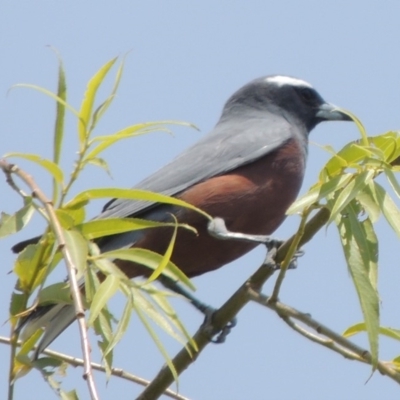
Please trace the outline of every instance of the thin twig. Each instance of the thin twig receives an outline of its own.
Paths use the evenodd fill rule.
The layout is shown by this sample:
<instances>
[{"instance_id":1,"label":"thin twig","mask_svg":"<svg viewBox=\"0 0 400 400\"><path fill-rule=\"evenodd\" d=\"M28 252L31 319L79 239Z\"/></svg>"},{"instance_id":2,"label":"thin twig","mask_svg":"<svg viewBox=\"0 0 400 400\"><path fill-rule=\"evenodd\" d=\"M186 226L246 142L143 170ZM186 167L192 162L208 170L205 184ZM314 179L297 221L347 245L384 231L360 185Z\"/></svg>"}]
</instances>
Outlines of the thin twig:
<instances>
[{"instance_id":1,"label":"thin twig","mask_svg":"<svg viewBox=\"0 0 400 400\"><path fill-rule=\"evenodd\" d=\"M329 339L325 339L309 331L303 327L297 324L289 318L281 315L281 317L285 323L300 334L308 339L325 347L340 354L346 358L353 360L361 361L365 361L355 353L337 345L333 340Z\"/></svg>"},{"instance_id":2,"label":"thin twig","mask_svg":"<svg viewBox=\"0 0 400 400\"><path fill-rule=\"evenodd\" d=\"M20 169L15 165L9 163L4 160L0 160L0 167L7 176L7 181L12 180L12 174L18 175L32 191L32 197L36 198L42 203L46 210L49 217L49 221L56 236L60 250L63 255L67 269L73 303L75 308L76 316L80 331L81 341L84 363L84 372L83 377L87 382L89 391L92 399L97 400L99 399L97 392L91 367L90 352L90 347L87 332L84 309L81 297L79 286L76 277L77 269L74 263L69 250L67 246L62 228L59 223L52 203L41 190L30 175Z\"/></svg>"},{"instance_id":3,"label":"thin twig","mask_svg":"<svg viewBox=\"0 0 400 400\"><path fill-rule=\"evenodd\" d=\"M308 332L304 335L304 330L300 332L297 325L295 329L292 323L288 325L293 328L307 338L338 352L348 358L372 365L372 360L370 352L367 350L362 348L314 319L308 314L303 313L291 307L280 302L271 302L270 297L259 293L255 291L250 291L249 295L252 300L260 304L273 310L287 322L287 319L292 318L299 321L313 329L320 335L322 335L332 340L336 345L335 347L328 345L328 342L323 342L316 340L316 336ZM400 384L400 373L393 368L391 368L387 362L378 361L377 368L383 375L386 375L395 381ZM348 351L342 352L338 351L339 347Z\"/></svg>"},{"instance_id":4,"label":"thin twig","mask_svg":"<svg viewBox=\"0 0 400 400\"><path fill-rule=\"evenodd\" d=\"M66 354L54 351L50 349L45 349L42 353L49 356L60 360L65 362L70 365L76 367L84 367L84 360L79 358L73 357ZM151 382L133 374L127 372L120 368L113 367L110 371L112 375L143 386L148 386ZM190 399L179 394L169 389L168 389L163 393L167 396L175 400L190 400ZM106 368L100 364L91 362L92 369L95 370L106 373ZM11 339L9 338L0 336L0 343L11 345ZM20 345L19 341L16 345Z\"/></svg>"}]
</instances>

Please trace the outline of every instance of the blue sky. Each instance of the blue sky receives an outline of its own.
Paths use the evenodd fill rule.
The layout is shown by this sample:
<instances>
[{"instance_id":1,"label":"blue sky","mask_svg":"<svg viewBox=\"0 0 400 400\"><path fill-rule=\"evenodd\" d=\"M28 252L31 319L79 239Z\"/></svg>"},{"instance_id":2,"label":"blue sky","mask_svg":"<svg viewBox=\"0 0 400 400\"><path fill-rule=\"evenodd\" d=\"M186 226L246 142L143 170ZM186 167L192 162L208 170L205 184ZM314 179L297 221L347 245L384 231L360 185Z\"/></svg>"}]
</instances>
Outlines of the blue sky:
<instances>
[{"instance_id":1,"label":"blue sky","mask_svg":"<svg viewBox=\"0 0 400 400\"><path fill-rule=\"evenodd\" d=\"M106 134L136 122L172 119L193 122L201 131L173 127L175 136L158 133L121 143L106 153L113 179L95 168L88 170L74 190L103 186L129 187L165 163L212 128L218 118L223 104L234 91L251 79L268 74L288 74L310 81L327 100L350 110L360 117L371 135L399 128L400 88L399 24L400 2L344 1L329 2L307 1L181 1L54 2L37 0L4 2L0 6L0 45L2 64L0 79L1 154L12 151L29 152L51 157L54 103L39 93L23 89L8 90L16 83L31 83L55 90L57 61L48 44L58 49L64 61L67 75L69 102L78 108L87 81L101 65L115 56L129 53L121 86L116 99L98 129L98 134ZM370 375L369 367L349 361L309 342L292 331L273 314L251 303L238 317L238 324L224 345L208 347L198 360L180 378L180 392L192 399L359 399L394 398L398 389L393 382L377 373L366 383ZM307 313L339 332L362 319L357 298L342 255L335 226L331 226L309 243L296 271L290 271L281 292L281 300ZM382 325L400 327L398 301L400 278L397 258L392 253L398 247L398 239L381 220L377 227L380 238L380 295L382 303ZM198 296L218 307L259 266L264 250L260 249L220 270L195 279ZM137 321L133 319L126 337L116 353L114 364L149 380L164 362ZM307 171L303 192L314 182L328 155L316 144L330 144L337 149L359 136L353 124L331 123L318 126L312 134ZM7 274L14 262L9 247L19 239L40 232L42 222L37 218L25 233L0 242L2 264L0 321L7 320L9 299L15 277ZM53 399L54 395L37 373L17 383L16 399ZM142 389L113 378L107 388L102 375L96 375L103 398L134 398ZM78 329L73 325L51 348L79 356ZM63 166L70 170L76 148L76 122L69 115ZM19 200L0 178L0 211L11 212L19 206ZM194 332L203 318L186 304L178 301L177 306L188 327ZM82 398L87 398L85 385L81 380L81 371L69 369L64 388L77 387ZM381 345L381 359L389 359L399 354L398 343L383 339ZM284 239L293 232L298 222L297 217L290 217L275 234ZM7 366L7 360L0 367L0 396L5 397ZM40 170L21 162L29 169L47 191L49 182L40 180ZM4 344L0 348L0 359L8 360L9 350ZM166 337L171 356L178 350L178 345ZM94 203L89 210L94 215L101 209L101 203ZM0 335L8 335L7 324L0 327ZM362 345L366 344L365 337L355 338ZM270 293L270 282L263 291Z\"/></svg>"}]
</instances>

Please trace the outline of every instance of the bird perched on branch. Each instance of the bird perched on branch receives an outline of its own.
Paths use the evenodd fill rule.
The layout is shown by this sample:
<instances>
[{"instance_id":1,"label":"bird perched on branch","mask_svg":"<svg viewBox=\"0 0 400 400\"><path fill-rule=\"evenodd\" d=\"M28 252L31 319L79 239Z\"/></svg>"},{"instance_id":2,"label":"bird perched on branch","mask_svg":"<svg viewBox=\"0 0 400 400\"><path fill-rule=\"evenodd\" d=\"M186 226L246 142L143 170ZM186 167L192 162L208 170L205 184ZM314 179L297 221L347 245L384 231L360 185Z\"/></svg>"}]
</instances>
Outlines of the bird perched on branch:
<instances>
[{"instance_id":1,"label":"bird perched on branch","mask_svg":"<svg viewBox=\"0 0 400 400\"><path fill-rule=\"evenodd\" d=\"M222 218L230 231L254 235L271 235L284 220L286 211L298 194L304 177L307 156L309 132L321 121L350 120L348 116L331 104L326 102L310 84L302 80L286 76L275 75L260 78L252 81L241 88L230 97L224 106L221 117L213 130L171 162L134 187L138 189L148 190L176 197L194 205L214 217ZM172 213L179 222L188 224L197 229L198 235L184 229L179 230L171 260L190 278L219 268L252 250L258 243L247 241L219 240L208 233L206 217L188 209L164 204L154 204L131 200L115 199L107 203L98 218L125 217L145 218L154 221L170 221ZM101 238L97 243L103 252L122 248L137 247L149 249L161 254L165 252L170 240L172 228L159 228L139 231L134 231ZM40 308L29 317L26 326L45 327L45 333L39 346L37 354L49 345L75 318L73 306L59 304L52 307ZM118 259L116 263L129 278L150 274L146 267ZM23 246L16 245L15 250L20 250Z\"/></svg>"}]
</instances>

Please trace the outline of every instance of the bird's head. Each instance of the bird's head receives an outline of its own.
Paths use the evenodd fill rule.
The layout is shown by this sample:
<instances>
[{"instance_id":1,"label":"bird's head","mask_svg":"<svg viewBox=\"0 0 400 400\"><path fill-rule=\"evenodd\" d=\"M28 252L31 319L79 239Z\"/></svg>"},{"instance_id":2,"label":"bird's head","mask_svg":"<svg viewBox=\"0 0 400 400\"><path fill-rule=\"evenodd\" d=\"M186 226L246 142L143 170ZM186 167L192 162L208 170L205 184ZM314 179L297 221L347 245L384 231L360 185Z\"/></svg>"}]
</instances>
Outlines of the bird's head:
<instances>
[{"instance_id":1,"label":"bird's head","mask_svg":"<svg viewBox=\"0 0 400 400\"><path fill-rule=\"evenodd\" d=\"M332 120L351 121L351 119L337 107L332 104L325 101L322 97L310 84L303 80L287 76L279 75L273 75L253 80L233 94L226 104L225 111L236 114L253 112L255 109L258 112L266 111L270 115L282 116L291 123L303 125L308 133L320 122Z\"/></svg>"}]
</instances>

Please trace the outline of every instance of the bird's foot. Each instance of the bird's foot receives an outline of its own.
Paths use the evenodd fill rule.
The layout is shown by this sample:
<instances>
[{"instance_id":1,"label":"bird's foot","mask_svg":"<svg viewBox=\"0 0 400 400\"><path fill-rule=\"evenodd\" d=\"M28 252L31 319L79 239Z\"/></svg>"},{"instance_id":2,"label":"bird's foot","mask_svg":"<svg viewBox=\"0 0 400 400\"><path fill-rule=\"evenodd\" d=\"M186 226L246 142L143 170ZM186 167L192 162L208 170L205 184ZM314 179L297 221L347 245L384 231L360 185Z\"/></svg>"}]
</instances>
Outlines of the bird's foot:
<instances>
[{"instance_id":1,"label":"bird's foot","mask_svg":"<svg viewBox=\"0 0 400 400\"><path fill-rule=\"evenodd\" d=\"M204 314L205 318L202 324L203 330L209 335L210 339L213 343L223 343L233 327L236 325L236 317L231 321L223 328L219 332L214 328L213 323L213 316L216 310L198 299L191 293L181 287L178 283L167 277L162 274L159 278L163 285L176 293L181 295L188 299L193 306L203 314Z\"/></svg>"},{"instance_id":2,"label":"bird's foot","mask_svg":"<svg viewBox=\"0 0 400 400\"><path fill-rule=\"evenodd\" d=\"M202 325L202 328L210 338L210 341L215 344L221 344L225 342L226 338L229 334L231 332L232 328L236 326L237 322L237 318L234 318L218 332L215 332L215 329L213 325L213 317L216 311L214 308L208 306L201 310L205 317L204 321Z\"/></svg>"},{"instance_id":3,"label":"bird's foot","mask_svg":"<svg viewBox=\"0 0 400 400\"><path fill-rule=\"evenodd\" d=\"M268 251L268 255L273 254L274 254L273 257L275 257L277 250L281 247L284 242L283 240L275 239L272 238L266 246ZM298 249L293 256L287 268L288 269L296 269L297 267L298 262L298 258L303 256L305 252L301 249ZM277 270L281 269L281 264L279 263L275 263L276 267Z\"/></svg>"}]
</instances>

